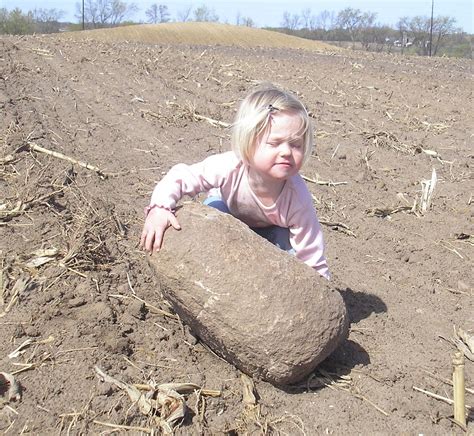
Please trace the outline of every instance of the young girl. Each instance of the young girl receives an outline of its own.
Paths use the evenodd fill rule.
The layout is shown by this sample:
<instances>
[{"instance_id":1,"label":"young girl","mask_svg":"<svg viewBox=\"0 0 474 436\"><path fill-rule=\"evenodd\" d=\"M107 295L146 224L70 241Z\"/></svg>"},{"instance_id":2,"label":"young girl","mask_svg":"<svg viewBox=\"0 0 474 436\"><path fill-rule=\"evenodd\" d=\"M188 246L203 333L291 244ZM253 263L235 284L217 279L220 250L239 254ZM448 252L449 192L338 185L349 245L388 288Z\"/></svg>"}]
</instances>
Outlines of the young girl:
<instances>
[{"instance_id":1,"label":"young girl","mask_svg":"<svg viewBox=\"0 0 474 436\"><path fill-rule=\"evenodd\" d=\"M173 212L178 201L185 195L194 196L201 192L208 192L208 197L204 203L230 214L247 224L256 232L284 250L294 253L296 257L315 269L324 277L329 278L329 273L325 257L322 231L313 205L312 198L299 172L303 164L310 155L313 143L313 131L308 114L302 103L292 95L274 87L253 91L241 102L232 131L232 151L211 156L193 165L179 164L173 167L154 189L150 204L146 209L146 218L141 238L141 246L148 251L159 251L165 231L170 225L178 231L181 227Z\"/></svg>"}]
</instances>

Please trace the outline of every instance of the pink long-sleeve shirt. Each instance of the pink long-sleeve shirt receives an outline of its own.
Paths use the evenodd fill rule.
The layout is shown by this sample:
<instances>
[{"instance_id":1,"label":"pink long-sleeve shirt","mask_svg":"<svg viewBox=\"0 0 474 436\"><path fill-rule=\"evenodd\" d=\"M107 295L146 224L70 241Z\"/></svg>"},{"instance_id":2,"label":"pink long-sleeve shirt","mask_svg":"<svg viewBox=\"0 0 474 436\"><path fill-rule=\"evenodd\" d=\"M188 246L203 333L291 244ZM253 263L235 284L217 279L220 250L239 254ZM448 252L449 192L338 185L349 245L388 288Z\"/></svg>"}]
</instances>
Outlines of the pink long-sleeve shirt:
<instances>
[{"instance_id":1,"label":"pink long-sleeve shirt","mask_svg":"<svg viewBox=\"0 0 474 436\"><path fill-rule=\"evenodd\" d=\"M211 156L198 163L190 165L182 164L175 165L157 185L153 192L150 204L174 210L178 201L185 195L194 196L202 192L208 192L216 188L220 189L220 193L223 200L227 205L232 215L251 227L267 227L273 225L289 228L291 246L295 249L296 257L315 269L323 276L329 279L329 272L326 259L324 255L324 243L322 231L310 194L304 181L298 173L287 180L276 202L272 206L267 206L262 203L251 189L248 178L248 167L238 158L233 151L228 152Z\"/></svg>"}]
</instances>

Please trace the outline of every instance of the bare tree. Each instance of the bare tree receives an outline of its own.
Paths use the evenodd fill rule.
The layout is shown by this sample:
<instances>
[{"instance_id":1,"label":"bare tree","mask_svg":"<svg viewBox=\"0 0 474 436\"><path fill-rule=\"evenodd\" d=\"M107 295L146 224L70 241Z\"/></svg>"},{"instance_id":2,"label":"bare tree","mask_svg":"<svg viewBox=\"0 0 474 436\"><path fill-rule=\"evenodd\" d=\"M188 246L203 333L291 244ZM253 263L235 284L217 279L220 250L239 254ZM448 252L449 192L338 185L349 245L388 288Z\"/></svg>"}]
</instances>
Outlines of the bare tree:
<instances>
[{"instance_id":1,"label":"bare tree","mask_svg":"<svg viewBox=\"0 0 474 436\"><path fill-rule=\"evenodd\" d=\"M413 44L419 47L421 54L427 55L429 51L429 42L430 22L430 18L423 16L415 16L409 21L408 26L409 34L413 40Z\"/></svg>"},{"instance_id":2,"label":"bare tree","mask_svg":"<svg viewBox=\"0 0 474 436\"><path fill-rule=\"evenodd\" d=\"M192 5L190 5L178 12L177 17L178 15L178 21L185 22L190 21L191 14L192 10Z\"/></svg>"},{"instance_id":3,"label":"bare tree","mask_svg":"<svg viewBox=\"0 0 474 436\"><path fill-rule=\"evenodd\" d=\"M362 44L365 49L368 50L371 43L375 43L376 28L375 23L376 18L377 14L372 12L366 12L361 15L357 30L358 38Z\"/></svg>"},{"instance_id":4,"label":"bare tree","mask_svg":"<svg viewBox=\"0 0 474 436\"><path fill-rule=\"evenodd\" d=\"M241 26L251 27L255 27L255 23L252 18L243 16L241 15L240 11L239 11L236 16L236 25Z\"/></svg>"},{"instance_id":5,"label":"bare tree","mask_svg":"<svg viewBox=\"0 0 474 436\"><path fill-rule=\"evenodd\" d=\"M347 31L349 35L352 42L354 43L356 39L361 23L362 17L362 13L360 9L346 8L339 12L337 18L337 23L340 28Z\"/></svg>"},{"instance_id":6,"label":"bare tree","mask_svg":"<svg viewBox=\"0 0 474 436\"><path fill-rule=\"evenodd\" d=\"M311 10L310 8L306 8L302 10L301 15L301 19L300 21L303 28L306 29L310 30L311 28L311 23L312 15Z\"/></svg>"},{"instance_id":7,"label":"bare tree","mask_svg":"<svg viewBox=\"0 0 474 436\"><path fill-rule=\"evenodd\" d=\"M394 31L389 26L383 25L374 25L371 30L372 34L372 41L375 45L375 51L383 51L387 45L389 53L391 49L391 44L392 38Z\"/></svg>"},{"instance_id":8,"label":"bare tree","mask_svg":"<svg viewBox=\"0 0 474 436\"><path fill-rule=\"evenodd\" d=\"M281 25L283 28L291 30L295 30L299 28L300 22L300 17L296 14L291 15L289 12L285 11L283 15L283 19Z\"/></svg>"},{"instance_id":9,"label":"bare tree","mask_svg":"<svg viewBox=\"0 0 474 436\"><path fill-rule=\"evenodd\" d=\"M242 17L241 21L241 25L243 26L250 27L255 27L255 23L252 18L248 17Z\"/></svg>"},{"instance_id":10,"label":"bare tree","mask_svg":"<svg viewBox=\"0 0 474 436\"><path fill-rule=\"evenodd\" d=\"M396 24L397 29L399 33L399 42L401 49L402 54L406 45L408 41L409 22L409 18L405 16L406 17L401 17Z\"/></svg>"},{"instance_id":11,"label":"bare tree","mask_svg":"<svg viewBox=\"0 0 474 436\"><path fill-rule=\"evenodd\" d=\"M203 4L197 8L193 11L194 15L194 21L201 22L215 22L219 21L219 16L215 13L214 9L210 8Z\"/></svg>"},{"instance_id":12,"label":"bare tree","mask_svg":"<svg viewBox=\"0 0 474 436\"><path fill-rule=\"evenodd\" d=\"M110 24L114 26L124 21L138 11L138 6L133 3L128 4L120 0L112 0L110 8Z\"/></svg>"},{"instance_id":13,"label":"bare tree","mask_svg":"<svg viewBox=\"0 0 474 436\"><path fill-rule=\"evenodd\" d=\"M165 23L170 21L170 16L167 5L161 5L153 4L145 13L148 19L148 23Z\"/></svg>"},{"instance_id":14,"label":"bare tree","mask_svg":"<svg viewBox=\"0 0 474 436\"><path fill-rule=\"evenodd\" d=\"M40 33L54 33L59 31L60 26L59 21L65 15L64 11L59 11L55 9L51 9L47 10L43 9L35 9L33 12L33 19L35 23L36 31Z\"/></svg>"},{"instance_id":15,"label":"bare tree","mask_svg":"<svg viewBox=\"0 0 474 436\"><path fill-rule=\"evenodd\" d=\"M334 12L332 11L324 10L316 17L315 18L315 27L326 31L331 29L334 27L336 20L337 22L336 17Z\"/></svg>"},{"instance_id":16,"label":"bare tree","mask_svg":"<svg viewBox=\"0 0 474 436\"><path fill-rule=\"evenodd\" d=\"M438 16L433 22L433 34L436 35L436 39L433 44L432 50L432 54L435 56L438 50L442 45L442 43L446 36L461 30L455 28L456 19L452 17L444 16Z\"/></svg>"},{"instance_id":17,"label":"bare tree","mask_svg":"<svg viewBox=\"0 0 474 436\"><path fill-rule=\"evenodd\" d=\"M86 23L95 28L98 27L114 26L122 22L138 11L138 7L133 3L128 4L120 0L84 0L84 18ZM76 18L82 20L82 3L76 3Z\"/></svg>"}]
</instances>

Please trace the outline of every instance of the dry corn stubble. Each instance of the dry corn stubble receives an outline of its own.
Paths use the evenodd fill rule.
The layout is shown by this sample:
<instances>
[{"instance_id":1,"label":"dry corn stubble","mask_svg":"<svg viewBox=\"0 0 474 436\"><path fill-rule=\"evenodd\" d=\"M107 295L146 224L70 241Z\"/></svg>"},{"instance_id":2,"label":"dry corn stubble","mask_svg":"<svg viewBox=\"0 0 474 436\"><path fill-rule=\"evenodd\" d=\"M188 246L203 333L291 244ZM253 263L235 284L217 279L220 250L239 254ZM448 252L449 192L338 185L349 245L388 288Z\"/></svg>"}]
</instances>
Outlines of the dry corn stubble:
<instances>
[{"instance_id":1,"label":"dry corn stubble","mask_svg":"<svg viewBox=\"0 0 474 436\"><path fill-rule=\"evenodd\" d=\"M180 423L187 413L186 396L192 394L217 396L220 395L220 391L211 391L191 383L182 383L148 384L132 385L121 381L108 375L97 366L94 368L96 373L102 381L113 384L127 393L134 406L138 408L141 413L148 418L150 427L145 431L153 433L153 428L157 428L166 434L171 434L176 426ZM110 423L106 424L95 420L96 423L111 426L117 426ZM118 429L122 425L117 425Z\"/></svg>"},{"instance_id":2,"label":"dry corn stubble","mask_svg":"<svg viewBox=\"0 0 474 436\"><path fill-rule=\"evenodd\" d=\"M349 343L339 358L381 379L380 386L357 383L360 391L388 413L397 408L388 418L344 390L324 389L292 395L258 382L260 424L243 424L236 433L274 434L350 433L355 428L371 434L389 425L397 433L409 433L414 427L441 435L454 431L446 418L452 407L412 391L407 380L421 365L450 377L438 333L450 335L453 322L468 329L470 239L458 239L453 234L471 234L466 218L472 205L469 187L472 152L468 146L472 124L463 108L468 107L469 61L344 52L337 57L278 50L180 46L135 43L57 42L54 37L1 38L3 82L0 110L5 117L1 138L11 120L26 133L36 130L32 142L94 164L107 162L107 171L119 168L156 168L102 181L93 172L75 165L78 183L87 199L113 194L116 204L131 206L130 220L116 209L118 219L126 224L123 232L118 236L111 223L104 232L94 227L90 247L80 245L86 253L110 231L106 245L117 260L113 239L119 237L124 252L121 264L101 263L105 268L89 269L91 256L78 266L83 277L65 268L57 268L57 259L27 272L46 279L44 287L25 294L0 321L4 349L11 351L26 338L21 337L10 349L10 338L22 333L22 325L29 334L37 329L57 330L62 315L36 320L36 326L22 324L30 321L28 314L43 314L46 299L57 305L61 289L67 295L75 292L78 283L87 282L85 288L95 298L111 302L118 318L112 329L134 330L126 335L134 341L133 353L147 352L147 361L164 363L153 376L166 373L166 382L200 373L207 383L226 386L217 408L214 401L203 396L195 407L196 416L181 432L217 432L234 428L243 408L235 373L199 345L172 348L172 339L181 334L178 323L159 318L160 328L152 320L128 320L126 268L138 298L158 304L159 296L139 260L145 257L136 251L134 236L142 222L142 210L154 182L172 164L185 158L190 161L216 150L216 133L225 138L226 131L205 121L195 121L188 115L179 119L182 110L164 102L175 101L184 109L187 101L198 102L198 115L229 122L236 103L225 110L224 103L240 100L264 76L277 78L285 88L301 91L301 97L313 111L317 125L317 155L310 160L307 175L322 171L326 180L350 182L346 186L308 185L320 202L317 205L328 223L345 223L358 237L343 237L324 226L333 276L345 277L357 297L350 301L353 322ZM28 383L29 398L14 406L19 413L11 418L17 420L7 433L20 434L26 424L52 433L145 432L146 421L121 391L112 395L118 402L95 398L87 409L94 387L89 360L77 352L67 365L58 360L21 376ZM22 267L10 253L23 253L28 263L34 250L56 248L64 256L67 242L82 224L71 216L87 206L78 191L66 190L1 225L1 242L5 241L5 306ZM18 199L25 200L46 194L48 180L37 177L41 164L52 162L45 172L56 175L68 162L37 152L14 153L10 148L2 156L6 165L0 164L0 192L4 186L9 191L0 203L8 203L8 211ZM423 151L415 156L385 144L362 166L371 166L371 178L355 184L354 171L366 150L360 135L361 130L391 132L404 144L417 144L438 154ZM396 193L428 177L434 162L440 179L433 198L433 211L427 210L426 219L414 219L394 211L401 206L411 207L414 199L420 198L419 185L409 189L410 203L397 203ZM85 320L80 309L65 308L64 326L81 332ZM367 220L364 210L377 206L388 210L394 220ZM60 392L47 382L50 371L73 376L59 384ZM125 361L105 355L111 374L120 374ZM418 251L409 265L394 255L398 247L402 254L414 248ZM437 133L435 126L410 125L410 119L452 126ZM60 337L66 349L77 348L73 334ZM138 108L146 108L169 119L139 116ZM383 263L361 262L368 253L385 260ZM123 424L117 427L93 425L93 419ZM28 400L54 395L50 404ZM449 168L437 159L441 156L456 163ZM155 154L138 155L134 148L153 150ZM96 209L111 207L105 200L93 204ZM375 310L379 297L389 310ZM442 395L450 388L426 387ZM71 217L55 208L56 203L70 211ZM43 349L40 345L32 363L39 361ZM35 197L27 195L28 187L35 184ZM378 181L386 183L387 191L379 192ZM90 327L100 334L101 325L91 322ZM104 159L104 151L113 148L113 156ZM82 387L68 395L77 380ZM151 339L158 329L164 340ZM127 296L109 301L109 294ZM468 287L457 287L460 276ZM146 102L129 102L136 95ZM182 140L179 153L172 145ZM140 366L138 354L129 357ZM473 363L466 358L466 374ZM124 370L129 375L136 374L132 367ZM164 354L175 360L159 361ZM213 107L222 104L222 115ZM198 395L189 397L193 407ZM338 154L329 159L339 144ZM28 348L25 359L36 346Z\"/></svg>"}]
</instances>

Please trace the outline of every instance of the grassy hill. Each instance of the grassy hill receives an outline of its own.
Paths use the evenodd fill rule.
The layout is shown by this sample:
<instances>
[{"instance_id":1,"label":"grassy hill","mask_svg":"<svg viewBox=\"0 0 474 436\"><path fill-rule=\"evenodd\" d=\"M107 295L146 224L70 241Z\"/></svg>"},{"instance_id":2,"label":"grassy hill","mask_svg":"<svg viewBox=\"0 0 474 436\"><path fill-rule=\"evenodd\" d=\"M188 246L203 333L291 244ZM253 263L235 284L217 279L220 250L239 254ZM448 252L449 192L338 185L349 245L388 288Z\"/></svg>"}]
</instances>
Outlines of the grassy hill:
<instances>
[{"instance_id":1,"label":"grassy hill","mask_svg":"<svg viewBox=\"0 0 474 436\"><path fill-rule=\"evenodd\" d=\"M250 47L274 47L300 49L319 51L339 51L339 48L317 41L313 41L276 32L261 29L217 23L199 22L187 22L185 23L171 23L136 25L68 33L63 35L76 39L89 38L104 41L135 41L160 44L227 45Z\"/></svg>"}]
</instances>

